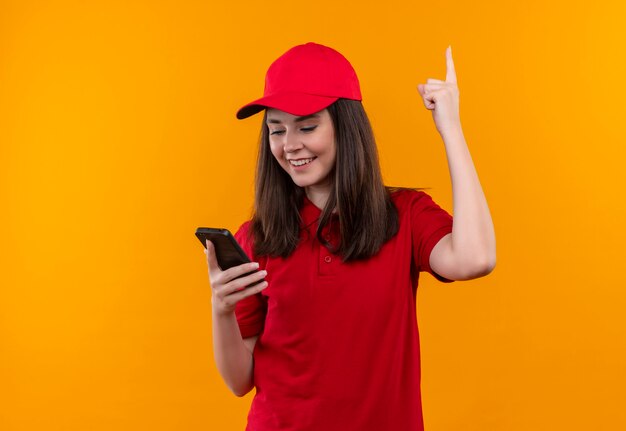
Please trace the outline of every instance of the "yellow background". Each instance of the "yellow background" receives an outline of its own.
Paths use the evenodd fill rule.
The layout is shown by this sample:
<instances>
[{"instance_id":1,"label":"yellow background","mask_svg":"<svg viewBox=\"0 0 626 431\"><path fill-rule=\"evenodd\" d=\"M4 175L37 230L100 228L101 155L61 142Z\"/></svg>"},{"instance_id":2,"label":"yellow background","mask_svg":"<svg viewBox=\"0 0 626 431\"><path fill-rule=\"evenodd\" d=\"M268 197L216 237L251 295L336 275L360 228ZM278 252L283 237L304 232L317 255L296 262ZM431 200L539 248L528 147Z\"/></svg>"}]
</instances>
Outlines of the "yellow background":
<instances>
[{"instance_id":1,"label":"yellow background","mask_svg":"<svg viewBox=\"0 0 626 431\"><path fill-rule=\"evenodd\" d=\"M213 364L209 288L203 248L193 234L198 225L236 229L250 214L260 115L241 122L235 119L235 109L262 94L264 73L272 60L294 45L313 40L339 49L355 66L379 145L383 173L388 184L428 188L435 201L452 213L452 194L444 147L415 87L429 78L445 79L445 49L450 43L456 65L464 132L491 210L497 234L498 267L486 278L444 285L425 273L420 283L418 307L423 357L423 397L427 430L626 430L626 310L624 173L626 134L624 130L626 11L623 1L417 2L271 1L267 2L133 1L17 1L0 1L0 430L243 430L252 393L241 399L229 393Z\"/></svg>"}]
</instances>

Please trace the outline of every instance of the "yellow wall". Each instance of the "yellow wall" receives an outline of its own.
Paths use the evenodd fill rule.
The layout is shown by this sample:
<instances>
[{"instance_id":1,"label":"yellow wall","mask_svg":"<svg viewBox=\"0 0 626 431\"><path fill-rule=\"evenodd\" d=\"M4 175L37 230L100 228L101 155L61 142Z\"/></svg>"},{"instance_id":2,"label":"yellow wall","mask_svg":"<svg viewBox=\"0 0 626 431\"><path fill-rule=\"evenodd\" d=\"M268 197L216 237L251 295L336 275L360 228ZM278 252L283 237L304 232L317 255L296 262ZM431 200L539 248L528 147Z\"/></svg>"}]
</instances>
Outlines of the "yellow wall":
<instances>
[{"instance_id":1,"label":"yellow wall","mask_svg":"<svg viewBox=\"0 0 626 431\"><path fill-rule=\"evenodd\" d=\"M235 109L262 93L264 72L272 60L293 45L313 40L336 48L350 59L360 76L364 100L377 135L385 178L388 184L427 187L440 205L452 212L451 188L443 145L415 87L429 78L445 79L445 47L453 45L465 135L492 212L498 241L498 268L487 278L444 285L424 274L418 301L423 354L424 411L427 430L626 430L625 228L624 175L626 135L624 131L626 8L623 1L415 2L271 1L267 2L133 1L12 1L0 2L0 430L243 430L252 393L241 400L230 394L214 367L211 344L210 294L203 248L193 234L197 226L221 226L234 229L248 217L252 201L253 171L260 116L236 121Z\"/></svg>"}]
</instances>

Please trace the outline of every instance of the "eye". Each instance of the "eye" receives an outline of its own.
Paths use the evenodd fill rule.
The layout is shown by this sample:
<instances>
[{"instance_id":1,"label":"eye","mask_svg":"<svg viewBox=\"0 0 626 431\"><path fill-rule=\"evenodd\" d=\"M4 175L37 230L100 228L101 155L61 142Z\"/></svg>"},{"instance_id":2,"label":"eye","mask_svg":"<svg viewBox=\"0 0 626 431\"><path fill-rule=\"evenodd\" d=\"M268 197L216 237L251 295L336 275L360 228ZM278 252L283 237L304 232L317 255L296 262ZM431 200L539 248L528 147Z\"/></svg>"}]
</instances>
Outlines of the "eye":
<instances>
[{"instance_id":1,"label":"eye","mask_svg":"<svg viewBox=\"0 0 626 431\"><path fill-rule=\"evenodd\" d=\"M314 130L315 128L316 130L317 125L314 126L304 127L300 129L304 132L310 132Z\"/></svg>"},{"instance_id":2,"label":"eye","mask_svg":"<svg viewBox=\"0 0 626 431\"><path fill-rule=\"evenodd\" d=\"M276 131L272 131L271 130L270 135L279 135L284 133L284 130L274 130Z\"/></svg>"}]
</instances>

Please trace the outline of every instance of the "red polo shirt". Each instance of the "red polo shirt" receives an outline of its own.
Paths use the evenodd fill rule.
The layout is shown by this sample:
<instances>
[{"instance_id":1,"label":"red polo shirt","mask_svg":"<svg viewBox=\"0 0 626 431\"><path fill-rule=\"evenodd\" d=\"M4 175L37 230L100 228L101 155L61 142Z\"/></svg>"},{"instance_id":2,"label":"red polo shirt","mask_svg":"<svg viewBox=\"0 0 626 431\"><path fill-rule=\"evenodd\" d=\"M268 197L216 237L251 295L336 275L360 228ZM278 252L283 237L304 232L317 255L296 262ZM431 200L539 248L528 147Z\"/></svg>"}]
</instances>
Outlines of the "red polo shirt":
<instances>
[{"instance_id":1,"label":"red polo shirt","mask_svg":"<svg viewBox=\"0 0 626 431\"><path fill-rule=\"evenodd\" d=\"M260 334L254 350L254 380L256 391L249 413L247 431L309 430L314 431L344 431L423 430L420 385L420 356L415 300L420 270L428 272L441 281L450 282L434 273L429 264L430 251L442 237L452 231L452 216L436 204L429 195L422 191L402 190L391 195L399 213L399 232L382 247L377 255L365 261L345 263L316 240L315 234L321 210L305 197L301 213L303 223L300 242L294 253L286 259L253 256L248 221L242 225L235 236L249 256L267 271L268 287L258 294L240 301L235 310L242 338ZM325 232L334 245L338 238L338 218Z\"/></svg>"}]
</instances>

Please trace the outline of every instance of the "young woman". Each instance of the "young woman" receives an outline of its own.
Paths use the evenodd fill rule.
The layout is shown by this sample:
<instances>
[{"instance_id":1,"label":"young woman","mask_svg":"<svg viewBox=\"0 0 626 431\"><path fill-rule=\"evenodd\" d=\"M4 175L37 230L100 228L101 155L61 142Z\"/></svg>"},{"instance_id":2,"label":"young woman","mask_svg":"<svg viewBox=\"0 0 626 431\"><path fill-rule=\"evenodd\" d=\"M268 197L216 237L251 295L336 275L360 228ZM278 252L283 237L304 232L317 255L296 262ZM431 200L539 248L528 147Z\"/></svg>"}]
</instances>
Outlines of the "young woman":
<instances>
[{"instance_id":1,"label":"young woman","mask_svg":"<svg viewBox=\"0 0 626 431\"><path fill-rule=\"evenodd\" d=\"M217 366L226 383L239 397L257 388L248 417L248 431L307 430L395 430L422 430L419 343L415 303L419 272L428 272L442 282L473 279L490 273L495 265L495 236L489 210L461 130L458 93L451 51L448 47L446 81L431 79L417 87L427 109L432 111L435 124L445 143L453 189L454 219L421 190L386 188L382 182L374 137L362 105L358 79L351 65L339 52L319 44L309 43L291 48L271 65L266 75L264 97L242 107L236 115L241 119L264 110L257 169L254 217L242 225L235 236L255 262L222 271L217 264L213 245L207 241L207 257L212 295L214 352ZM237 277L258 268L252 275Z\"/></svg>"}]
</instances>

